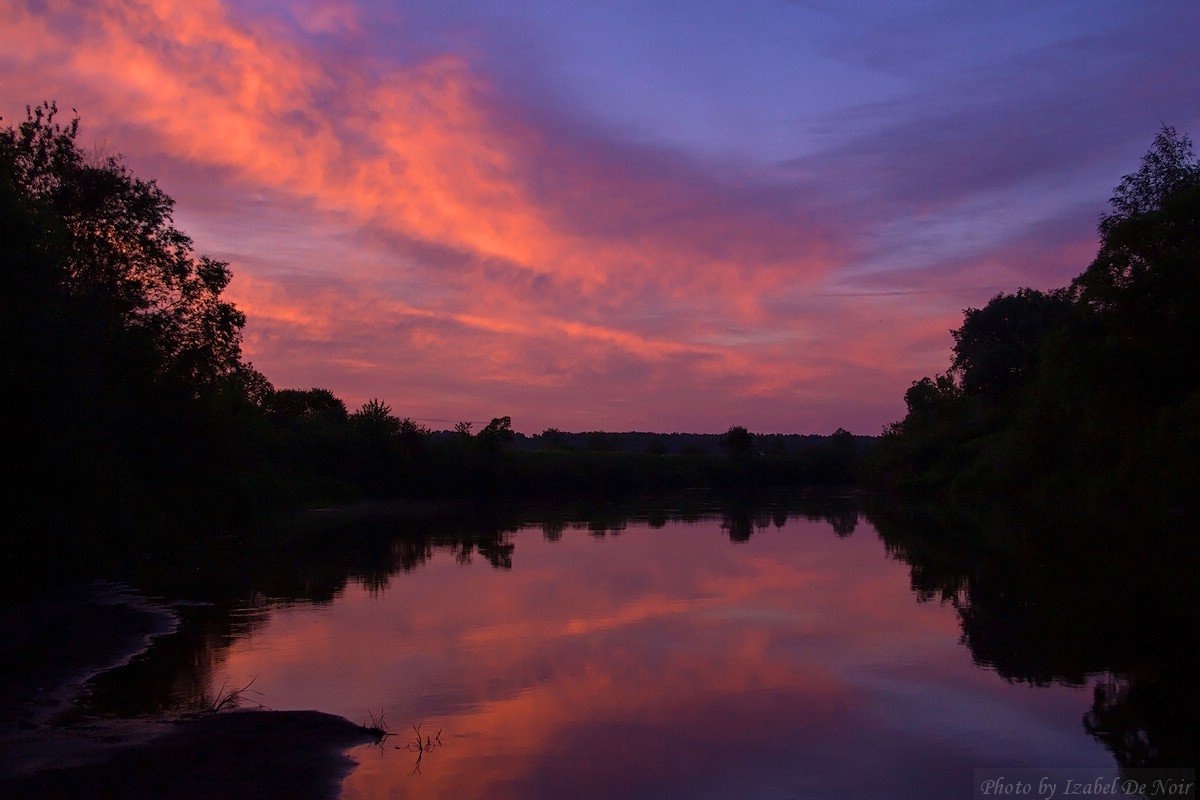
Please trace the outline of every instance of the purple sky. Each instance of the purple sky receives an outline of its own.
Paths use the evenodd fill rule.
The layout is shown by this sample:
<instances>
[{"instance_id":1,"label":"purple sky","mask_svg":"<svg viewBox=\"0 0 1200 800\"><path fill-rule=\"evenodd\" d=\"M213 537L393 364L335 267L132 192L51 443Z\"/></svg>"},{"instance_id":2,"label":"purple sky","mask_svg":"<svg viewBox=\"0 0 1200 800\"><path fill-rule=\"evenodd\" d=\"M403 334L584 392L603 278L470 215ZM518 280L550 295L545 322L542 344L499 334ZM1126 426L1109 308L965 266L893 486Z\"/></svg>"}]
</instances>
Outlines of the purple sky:
<instances>
[{"instance_id":1,"label":"purple sky","mask_svg":"<svg viewBox=\"0 0 1200 800\"><path fill-rule=\"evenodd\" d=\"M420 2L415 3L0 0L0 111L9 123L42 98L79 108L84 144L123 153L138 174L155 177L178 202L177 220L203 253L229 260L236 277L229 293L248 314L246 353L278 387L326 386L355 406L374 396L436 427L509 413L516 428L718 430L740 423L758 431L874 433L903 412L902 394L912 380L948 366L951 326L998 291L1061 286L1086 266L1096 248L1095 223L1120 176L1134 170L1162 123L1195 135L1200 128L1200 4L1194 2L950 3L713 2L702 3Z\"/></svg>"}]
</instances>

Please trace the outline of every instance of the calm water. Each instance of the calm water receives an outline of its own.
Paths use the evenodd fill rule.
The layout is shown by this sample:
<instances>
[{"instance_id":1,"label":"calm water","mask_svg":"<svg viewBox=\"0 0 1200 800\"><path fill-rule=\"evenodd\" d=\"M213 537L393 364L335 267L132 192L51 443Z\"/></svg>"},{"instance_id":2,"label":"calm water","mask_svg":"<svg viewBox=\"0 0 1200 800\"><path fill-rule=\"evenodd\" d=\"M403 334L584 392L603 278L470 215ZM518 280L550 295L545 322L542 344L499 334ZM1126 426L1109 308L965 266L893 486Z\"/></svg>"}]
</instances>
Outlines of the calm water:
<instances>
[{"instance_id":1,"label":"calm water","mask_svg":"<svg viewBox=\"0 0 1200 800\"><path fill-rule=\"evenodd\" d=\"M219 603L182 607L184 630L144 658L95 682L95 703L117 714L209 703L222 688L254 681L255 699L274 709L321 709L363 722L382 713L396 736L351 753L361 764L344 783L345 798L418 797L654 797L720 798L971 797L973 769L988 767L1099 767L1116 776L1114 755L1084 723L1095 712L1096 686L1119 680L1084 660L1040 656L1045 642L1022 642L1028 621L1010 620L999 626L977 618L995 612L980 575L933 569L939 558L916 558L912 540L885 542L872 522L844 502L834 514L799 516L784 511L681 519L668 513L576 522L428 524L419 535L393 532L384 521L357 522L352 533L333 531L296 561L253 568ZM434 741L423 755L413 750L413 724ZM363 528L378 532L362 545Z\"/></svg>"}]
</instances>

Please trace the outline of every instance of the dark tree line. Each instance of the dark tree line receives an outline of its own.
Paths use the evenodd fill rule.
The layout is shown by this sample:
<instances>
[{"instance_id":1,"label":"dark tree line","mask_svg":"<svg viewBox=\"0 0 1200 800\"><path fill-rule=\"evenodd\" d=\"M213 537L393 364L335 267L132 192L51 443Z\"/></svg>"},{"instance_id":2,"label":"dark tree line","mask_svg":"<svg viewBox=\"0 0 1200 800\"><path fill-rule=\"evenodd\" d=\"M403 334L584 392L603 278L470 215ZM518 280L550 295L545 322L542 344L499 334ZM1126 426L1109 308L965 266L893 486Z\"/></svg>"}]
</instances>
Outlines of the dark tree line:
<instances>
[{"instance_id":1,"label":"dark tree line","mask_svg":"<svg viewBox=\"0 0 1200 800\"><path fill-rule=\"evenodd\" d=\"M352 412L328 389L277 389L241 356L244 315L222 296L231 276L228 264L195 254L192 240L173 223L174 201L153 181L135 177L119 157L90 158L78 144L79 118L66 121L53 102L29 109L21 123L0 129L0 335L5 346L0 391L9 425L4 428L5 486L17 542L49 551L66 540L92 540L105 547L142 547L147 532L191 526L198 532L284 508L345 503L365 496L527 496L650 492L705 486L850 482L856 477L860 446L845 431L790 452L782 438L772 442L738 426L713 441L713 451L689 450L667 434L635 452L617 451L631 434L587 434L589 445L577 446L576 435L548 431L538 448L513 431L510 417L498 416L475 433L467 422L450 432L432 432L374 398ZM23 555L13 550L8 563L19 564Z\"/></svg>"},{"instance_id":2,"label":"dark tree line","mask_svg":"<svg viewBox=\"0 0 1200 800\"><path fill-rule=\"evenodd\" d=\"M906 394L907 416L886 430L874 458L875 475L890 486L962 493L1022 495L1043 499L1069 496L1110 506L1115 502L1172 509L1194 501L1200 468L1200 165L1188 138L1164 126L1137 171L1121 180L1099 225L1101 244L1095 260L1069 286L1046 293L1030 289L995 296L985 307L966 309L962 326L954 331L953 361L948 373L916 381Z\"/></svg>"}]
</instances>

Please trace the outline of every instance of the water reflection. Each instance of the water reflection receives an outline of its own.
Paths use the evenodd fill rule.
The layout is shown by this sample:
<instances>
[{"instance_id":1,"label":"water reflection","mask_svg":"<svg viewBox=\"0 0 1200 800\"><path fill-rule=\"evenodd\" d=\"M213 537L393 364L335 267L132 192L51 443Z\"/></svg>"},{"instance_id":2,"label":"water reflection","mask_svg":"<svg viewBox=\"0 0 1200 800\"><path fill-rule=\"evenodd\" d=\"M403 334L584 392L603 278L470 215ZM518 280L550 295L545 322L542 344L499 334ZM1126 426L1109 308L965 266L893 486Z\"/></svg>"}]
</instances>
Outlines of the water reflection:
<instances>
[{"instance_id":1,"label":"water reflection","mask_svg":"<svg viewBox=\"0 0 1200 800\"><path fill-rule=\"evenodd\" d=\"M380 706L388 719L442 731L442 748L417 775L392 747L358 753L362 765L345 785L347 797L421 796L968 796L974 767L1111 764L1106 747L1121 765L1186 764L1194 754L1196 603L1178 584L1180 553L1168 567L1120 537L1091 535L1087 560L1037 524L1023 529L941 519L851 497L770 501L686 499L658 507L611 506L549 509L467 508L453 514L397 515L388 511L329 516L306 527L185 556L190 568L137 576L141 587L161 595L201 602L181 608L182 628L136 661L95 681L93 707L119 715L211 705L223 680L239 686L256 674L265 704L278 708L320 708L363 721Z\"/></svg>"},{"instance_id":2,"label":"water reflection","mask_svg":"<svg viewBox=\"0 0 1200 800\"><path fill-rule=\"evenodd\" d=\"M963 642L978 664L988 667L1007 680L1037 686L1058 684L1081 685L1094 677L1093 703L1084 718L1084 727L1111 751L1122 767L1182 766L1196 763L1196 721L1200 716L1196 681L1200 674L1200 611L1194 575L1198 563L1195 538L1175 530L1129 524L1086 525L1064 516L986 522L921 514L880 503L871 509L871 518L890 553L910 564L913 590L922 601L936 598L949 602L959 614Z\"/></svg>"}]
</instances>

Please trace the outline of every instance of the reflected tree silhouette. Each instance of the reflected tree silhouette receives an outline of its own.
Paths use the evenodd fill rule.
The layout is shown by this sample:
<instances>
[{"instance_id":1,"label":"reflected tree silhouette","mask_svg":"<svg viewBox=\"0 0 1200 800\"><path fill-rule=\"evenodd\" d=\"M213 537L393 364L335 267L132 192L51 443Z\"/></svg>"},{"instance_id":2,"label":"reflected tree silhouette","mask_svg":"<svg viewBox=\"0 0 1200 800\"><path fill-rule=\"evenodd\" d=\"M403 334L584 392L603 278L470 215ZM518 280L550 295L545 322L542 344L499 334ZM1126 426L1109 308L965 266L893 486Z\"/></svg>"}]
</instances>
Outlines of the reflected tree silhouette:
<instances>
[{"instance_id":1,"label":"reflected tree silhouette","mask_svg":"<svg viewBox=\"0 0 1200 800\"><path fill-rule=\"evenodd\" d=\"M541 526L544 538L549 542L559 541L567 527L567 522L558 519L547 520L542 522Z\"/></svg>"},{"instance_id":2,"label":"reflected tree silhouette","mask_svg":"<svg viewBox=\"0 0 1200 800\"><path fill-rule=\"evenodd\" d=\"M728 513L723 519L721 525L722 529L727 531L731 542L746 542L751 538L755 530L754 519L749 513Z\"/></svg>"},{"instance_id":3,"label":"reflected tree silhouette","mask_svg":"<svg viewBox=\"0 0 1200 800\"><path fill-rule=\"evenodd\" d=\"M851 499L818 495L723 498L703 494L647 503L510 506L441 507L423 514L400 514L386 508L295 517L251 536L202 540L156 562L136 561L119 576L150 595L187 600L175 610L181 620L177 632L156 639L149 651L121 667L101 674L91 681L86 711L115 717L202 710L212 706L229 645L265 625L273 605L329 604L352 582L374 594L387 593L393 581L443 554L461 565L471 565L477 556L492 569L513 569L516 546L513 533L526 526L538 527L547 541L560 541L571 529L601 538L620 533L636 521L660 528L670 521L690 522L717 517L732 541L745 542L758 531L798 518L827 521L835 531L845 524Z\"/></svg>"},{"instance_id":4,"label":"reflected tree silhouette","mask_svg":"<svg viewBox=\"0 0 1200 800\"><path fill-rule=\"evenodd\" d=\"M1122 765L1137 768L1175 767L1181 764L1195 764L1195 674L1154 673L1140 670L1119 674L1109 674L1100 679L1095 686L1092 708L1084 715L1084 724L1089 733L1104 743ZM1178 761L1180 755L1191 751L1192 761Z\"/></svg>"},{"instance_id":5,"label":"reflected tree silhouette","mask_svg":"<svg viewBox=\"0 0 1200 800\"><path fill-rule=\"evenodd\" d=\"M1191 575L1196 557L1193 544L1179 542L1172 532L1126 522L1108 529L1092 525L1080 528L1079 519L1060 514L1042 517L979 519L936 508L925 513L876 502L867 512L891 556L909 564L913 592L920 601L948 602L958 611L963 642L977 664L990 668L1007 681L1040 686L1055 684L1082 685L1098 674L1093 705L1083 718L1084 728L1110 749L1121 767L1186 766L1194 763L1197 745L1194 721L1200 716L1196 677L1200 672L1196 590Z\"/></svg>"},{"instance_id":6,"label":"reflected tree silhouette","mask_svg":"<svg viewBox=\"0 0 1200 800\"><path fill-rule=\"evenodd\" d=\"M853 534L858 525L859 517L857 509L840 509L830 514L829 521L839 538L845 538Z\"/></svg>"}]
</instances>

